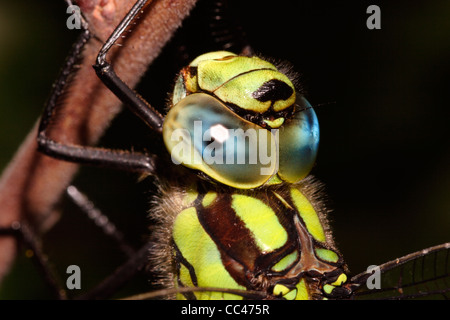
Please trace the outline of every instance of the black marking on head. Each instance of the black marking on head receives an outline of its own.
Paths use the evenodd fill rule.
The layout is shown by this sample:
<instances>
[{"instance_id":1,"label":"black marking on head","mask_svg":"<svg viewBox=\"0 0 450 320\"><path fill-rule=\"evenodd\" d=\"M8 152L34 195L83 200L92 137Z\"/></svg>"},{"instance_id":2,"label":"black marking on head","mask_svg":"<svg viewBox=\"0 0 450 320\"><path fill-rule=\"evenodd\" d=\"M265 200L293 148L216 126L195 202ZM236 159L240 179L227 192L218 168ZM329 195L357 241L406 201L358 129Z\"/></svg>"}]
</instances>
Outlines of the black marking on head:
<instances>
[{"instance_id":1,"label":"black marking on head","mask_svg":"<svg viewBox=\"0 0 450 320\"><path fill-rule=\"evenodd\" d=\"M187 68L186 66L189 76L192 78L196 76L197 76L198 71L198 67L188 66Z\"/></svg>"},{"instance_id":2,"label":"black marking on head","mask_svg":"<svg viewBox=\"0 0 450 320\"><path fill-rule=\"evenodd\" d=\"M267 123L263 120L268 119L274 120L281 117L286 119L290 119L293 117L295 109L294 104L287 108L277 112L275 112L271 109L270 109L263 113L258 112L250 110L242 109L237 105L229 102L224 104L233 112L244 119L265 128L267 127Z\"/></svg>"},{"instance_id":3,"label":"black marking on head","mask_svg":"<svg viewBox=\"0 0 450 320\"><path fill-rule=\"evenodd\" d=\"M264 102L270 101L285 100L289 98L293 93L293 89L286 83L280 80L276 79L272 79L262 84L257 90L252 93L252 97L259 101Z\"/></svg>"}]
</instances>

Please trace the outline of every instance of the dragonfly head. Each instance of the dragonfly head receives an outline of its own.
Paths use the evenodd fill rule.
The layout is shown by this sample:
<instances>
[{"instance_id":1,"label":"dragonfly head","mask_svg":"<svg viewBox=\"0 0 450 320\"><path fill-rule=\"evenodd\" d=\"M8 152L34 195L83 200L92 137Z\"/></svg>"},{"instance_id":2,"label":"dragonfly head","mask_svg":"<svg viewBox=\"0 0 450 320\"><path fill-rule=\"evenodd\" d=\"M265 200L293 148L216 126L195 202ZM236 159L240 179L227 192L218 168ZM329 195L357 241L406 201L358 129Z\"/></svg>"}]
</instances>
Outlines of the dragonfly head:
<instances>
[{"instance_id":1,"label":"dragonfly head","mask_svg":"<svg viewBox=\"0 0 450 320\"><path fill-rule=\"evenodd\" d=\"M290 78L271 63L258 57L239 56L224 50L201 55L192 61L190 65L182 69L175 84L169 111L164 121L163 136L166 146L174 162L202 172L217 182L239 189L252 189L274 181L294 183L306 177L314 165L319 143L319 127L316 114L307 100L295 88Z\"/></svg>"}]
</instances>

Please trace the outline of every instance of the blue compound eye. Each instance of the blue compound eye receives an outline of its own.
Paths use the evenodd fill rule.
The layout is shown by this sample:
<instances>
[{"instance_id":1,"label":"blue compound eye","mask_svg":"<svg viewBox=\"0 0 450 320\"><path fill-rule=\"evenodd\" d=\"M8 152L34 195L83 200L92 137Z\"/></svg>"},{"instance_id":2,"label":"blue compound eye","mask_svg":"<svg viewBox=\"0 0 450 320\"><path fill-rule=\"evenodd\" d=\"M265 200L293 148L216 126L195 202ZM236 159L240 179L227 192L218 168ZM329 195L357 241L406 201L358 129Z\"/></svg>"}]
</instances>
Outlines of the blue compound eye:
<instances>
[{"instance_id":1,"label":"blue compound eye","mask_svg":"<svg viewBox=\"0 0 450 320\"><path fill-rule=\"evenodd\" d=\"M163 138L166 146L172 157L172 161L203 172L212 178L223 184L242 189L254 188L262 185L276 173L278 153L275 138L271 132L251 122L245 120L238 116L230 110L219 100L205 93L197 93L189 95L182 99L174 106L170 110L166 116L163 128Z\"/></svg>"},{"instance_id":2,"label":"blue compound eye","mask_svg":"<svg viewBox=\"0 0 450 320\"><path fill-rule=\"evenodd\" d=\"M315 112L307 100L303 97L298 97L296 105L296 112L293 118L286 120L279 130L279 168L278 175L283 180L292 183L296 182L306 177L311 170L314 164L318 150L319 138L319 123Z\"/></svg>"}]
</instances>

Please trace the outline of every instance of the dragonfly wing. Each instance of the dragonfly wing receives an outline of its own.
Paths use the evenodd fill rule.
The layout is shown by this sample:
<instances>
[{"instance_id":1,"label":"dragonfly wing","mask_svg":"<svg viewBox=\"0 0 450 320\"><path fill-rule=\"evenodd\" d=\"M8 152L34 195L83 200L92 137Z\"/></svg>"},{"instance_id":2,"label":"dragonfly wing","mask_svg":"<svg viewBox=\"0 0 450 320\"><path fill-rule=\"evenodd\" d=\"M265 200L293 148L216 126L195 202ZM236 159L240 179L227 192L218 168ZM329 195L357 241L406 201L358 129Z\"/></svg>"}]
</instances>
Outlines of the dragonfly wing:
<instances>
[{"instance_id":1,"label":"dragonfly wing","mask_svg":"<svg viewBox=\"0 0 450 320\"><path fill-rule=\"evenodd\" d=\"M355 286L353 297L355 299L450 299L450 242L449 242L413 253L385 263L372 270L361 273L352 278L351 283Z\"/></svg>"}]
</instances>

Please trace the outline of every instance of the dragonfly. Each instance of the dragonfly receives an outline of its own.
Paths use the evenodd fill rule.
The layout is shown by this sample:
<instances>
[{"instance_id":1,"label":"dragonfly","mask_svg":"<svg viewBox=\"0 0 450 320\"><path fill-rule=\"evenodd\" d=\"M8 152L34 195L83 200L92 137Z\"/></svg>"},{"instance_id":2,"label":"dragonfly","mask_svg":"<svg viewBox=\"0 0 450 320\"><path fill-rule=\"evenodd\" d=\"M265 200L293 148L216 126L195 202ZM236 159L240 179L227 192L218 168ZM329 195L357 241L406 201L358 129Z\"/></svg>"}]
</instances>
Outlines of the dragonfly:
<instances>
[{"instance_id":1,"label":"dragonfly","mask_svg":"<svg viewBox=\"0 0 450 320\"><path fill-rule=\"evenodd\" d=\"M398 263L404 262L406 263L413 262L418 265L422 263L423 266L426 266L426 259L432 257L433 257L432 261L434 261L432 264L433 266L436 262L435 261L439 261L443 258L441 256L443 252L445 253L448 249L445 245L443 246L434 248L427 251L420 251L417 253L404 259L401 259L395 263L400 264ZM369 275L367 273L363 273L351 280L344 281L340 280L344 283L349 283L357 285L366 281ZM387 271L391 268L394 262L390 264L381 265L382 269ZM331 294L331 290L329 293L324 292L332 298L337 293ZM396 288L395 290L401 294L402 288ZM276 296L280 296L282 294L274 294L272 291L272 295ZM337 279L343 273L335 275ZM415 274L419 273L416 270L414 273ZM438 265L444 265L442 262ZM402 270L406 267L404 264ZM446 259L444 254L444 260ZM333 281L330 281L330 285ZM441 292L445 294L445 291ZM398 268L393 268L397 269L398 272ZM417 267L416 265L413 267ZM285 288L282 289L285 290Z\"/></svg>"}]
</instances>

